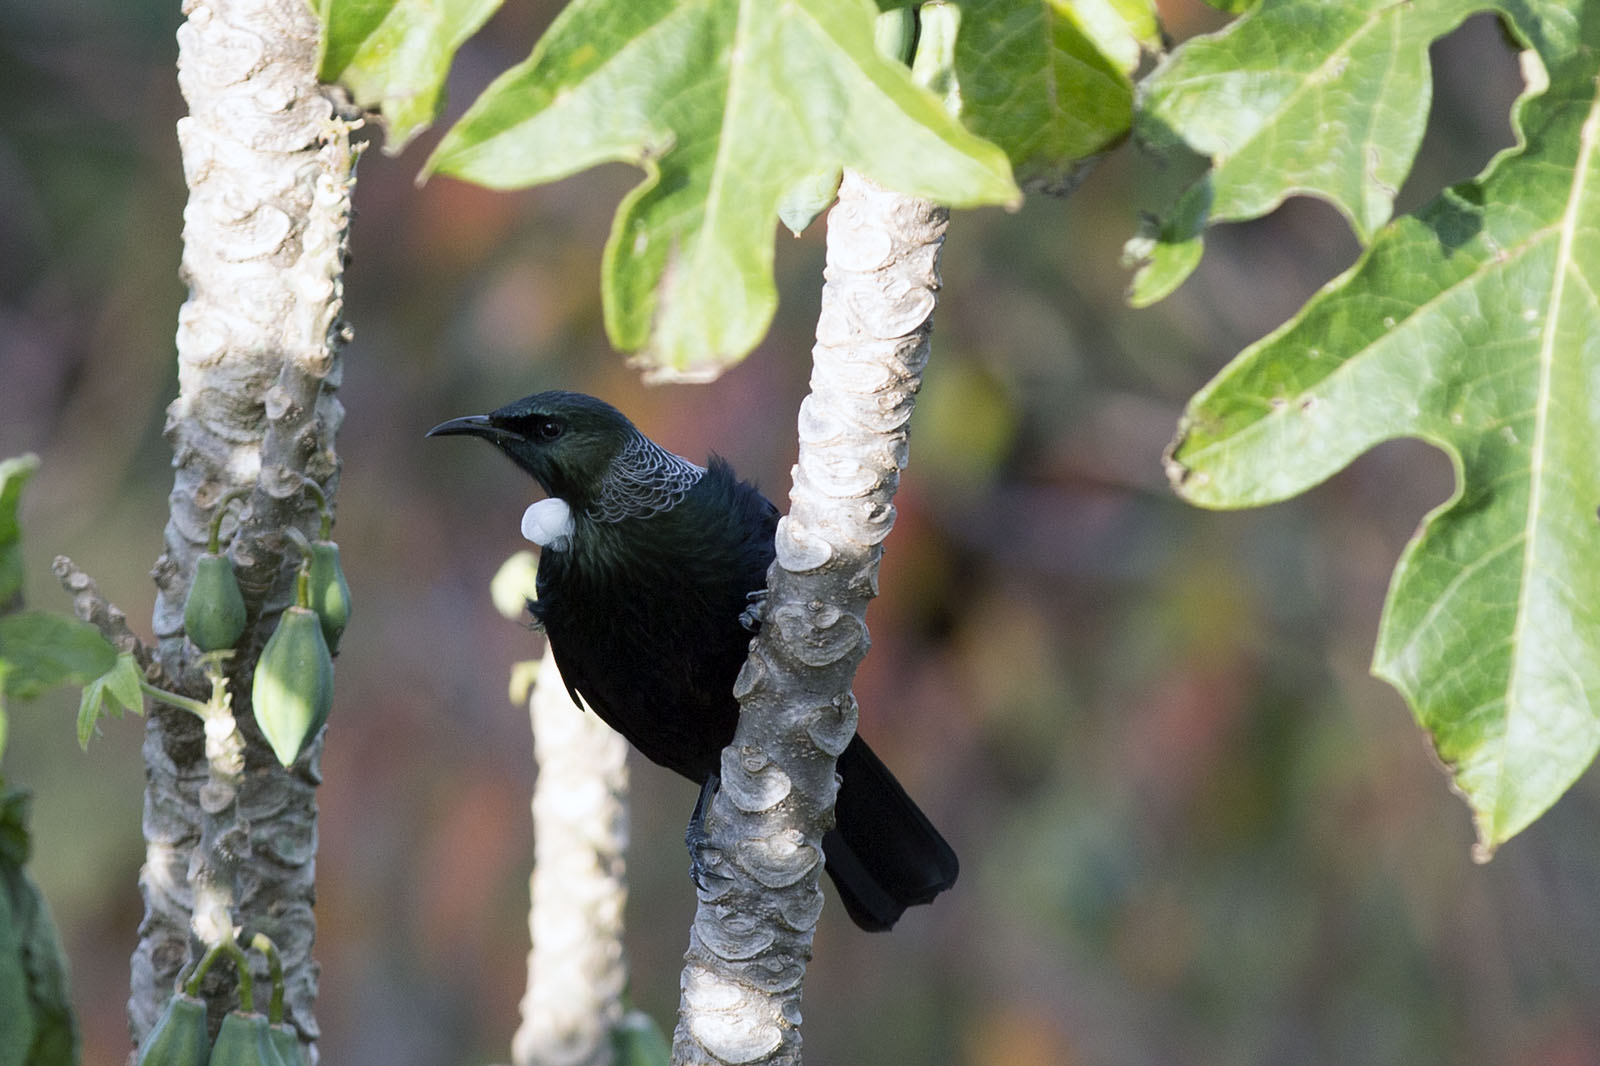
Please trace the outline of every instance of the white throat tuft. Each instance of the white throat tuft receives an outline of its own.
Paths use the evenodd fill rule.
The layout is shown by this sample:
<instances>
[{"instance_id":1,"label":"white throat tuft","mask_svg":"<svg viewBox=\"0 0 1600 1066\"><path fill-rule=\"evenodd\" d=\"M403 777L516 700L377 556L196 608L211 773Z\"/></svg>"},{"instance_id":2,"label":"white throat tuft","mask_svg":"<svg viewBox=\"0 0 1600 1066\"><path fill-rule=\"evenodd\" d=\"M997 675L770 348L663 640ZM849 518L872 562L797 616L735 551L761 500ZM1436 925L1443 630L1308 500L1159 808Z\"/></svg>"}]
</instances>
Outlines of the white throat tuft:
<instances>
[{"instance_id":1,"label":"white throat tuft","mask_svg":"<svg viewBox=\"0 0 1600 1066\"><path fill-rule=\"evenodd\" d=\"M563 499L552 497L534 503L526 509L521 522L521 532L526 539L541 547L559 551L567 548L574 529L574 522L571 508Z\"/></svg>"}]
</instances>

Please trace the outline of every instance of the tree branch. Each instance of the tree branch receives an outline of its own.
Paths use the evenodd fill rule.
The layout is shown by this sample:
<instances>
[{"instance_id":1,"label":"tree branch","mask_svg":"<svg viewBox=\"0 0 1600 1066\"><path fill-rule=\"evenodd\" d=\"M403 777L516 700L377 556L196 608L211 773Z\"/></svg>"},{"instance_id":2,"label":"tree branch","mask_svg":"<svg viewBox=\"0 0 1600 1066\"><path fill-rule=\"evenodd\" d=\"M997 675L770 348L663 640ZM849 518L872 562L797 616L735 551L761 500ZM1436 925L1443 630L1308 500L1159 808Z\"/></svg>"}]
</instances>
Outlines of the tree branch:
<instances>
[{"instance_id":1,"label":"tree branch","mask_svg":"<svg viewBox=\"0 0 1600 1066\"><path fill-rule=\"evenodd\" d=\"M857 710L850 685L870 642L863 615L875 588L881 545L894 520L892 498L907 457L907 426L927 355L947 210L876 186L847 171L828 221L827 258L810 393L799 410L799 450L789 514L779 523L764 622L735 688L743 709L734 741L722 754L722 782L707 817L713 873L701 890L681 981L680 1015L672 1052L674 1064L799 1063L801 986L821 905L822 833L830 826L837 787L836 761L856 730Z\"/></svg>"},{"instance_id":2,"label":"tree branch","mask_svg":"<svg viewBox=\"0 0 1600 1066\"><path fill-rule=\"evenodd\" d=\"M57 556L52 563L52 571L65 589L72 596L74 613L78 618L95 626L118 651L131 653L142 670L149 671L155 654L129 627L125 613L102 595L95 581L67 556Z\"/></svg>"}]
</instances>

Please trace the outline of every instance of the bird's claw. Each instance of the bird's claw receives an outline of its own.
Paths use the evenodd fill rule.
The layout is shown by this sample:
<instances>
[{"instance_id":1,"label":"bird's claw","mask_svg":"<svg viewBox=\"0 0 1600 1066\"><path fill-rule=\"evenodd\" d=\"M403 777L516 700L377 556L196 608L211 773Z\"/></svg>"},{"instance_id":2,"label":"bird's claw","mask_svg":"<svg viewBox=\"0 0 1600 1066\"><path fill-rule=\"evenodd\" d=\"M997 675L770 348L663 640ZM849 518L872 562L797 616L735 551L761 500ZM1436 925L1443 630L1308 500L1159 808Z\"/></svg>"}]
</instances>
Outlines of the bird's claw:
<instances>
[{"instance_id":1,"label":"bird's claw","mask_svg":"<svg viewBox=\"0 0 1600 1066\"><path fill-rule=\"evenodd\" d=\"M749 632L754 633L759 631L768 592L765 587L747 594L746 598L748 604L739 616L740 625Z\"/></svg>"},{"instance_id":2,"label":"bird's claw","mask_svg":"<svg viewBox=\"0 0 1600 1066\"><path fill-rule=\"evenodd\" d=\"M722 861L719 850L712 846L709 835L702 826L691 825L685 836L685 840L690 856L689 874L698 891L711 892L714 883L729 880L729 876L719 870Z\"/></svg>"},{"instance_id":3,"label":"bird's claw","mask_svg":"<svg viewBox=\"0 0 1600 1066\"><path fill-rule=\"evenodd\" d=\"M702 784L700 793L685 832L685 843L691 859L689 871L692 880L699 891L708 892L712 890L711 881L724 881L730 878L714 869L721 863L720 850L713 846L705 822L711 801L720 783L719 775L713 772Z\"/></svg>"}]
</instances>

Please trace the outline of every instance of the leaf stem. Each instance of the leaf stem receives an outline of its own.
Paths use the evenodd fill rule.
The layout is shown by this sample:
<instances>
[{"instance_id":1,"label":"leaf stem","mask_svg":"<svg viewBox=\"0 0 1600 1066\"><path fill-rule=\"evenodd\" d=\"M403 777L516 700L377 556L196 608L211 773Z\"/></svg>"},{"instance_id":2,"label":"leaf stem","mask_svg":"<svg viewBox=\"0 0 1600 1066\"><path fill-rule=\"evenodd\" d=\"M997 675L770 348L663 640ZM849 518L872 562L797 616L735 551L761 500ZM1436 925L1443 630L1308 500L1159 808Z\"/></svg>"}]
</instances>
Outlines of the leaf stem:
<instances>
[{"instance_id":1,"label":"leaf stem","mask_svg":"<svg viewBox=\"0 0 1600 1066\"><path fill-rule=\"evenodd\" d=\"M253 978L249 971L245 955L230 936L211 946L184 985L183 990L186 995L195 998L200 998L201 983L218 957L226 953L233 962L237 973L241 1011L248 1013L254 1010Z\"/></svg>"},{"instance_id":2,"label":"leaf stem","mask_svg":"<svg viewBox=\"0 0 1600 1066\"><path fill-rule=\"evenodd\" d=\"M257 932L251 940L251 947L263 954L267 959L272 987L267 1014L269 1024L274 1025L280 1024L283 1019L284 983L283 969L280 956L273 941L263 933Z\"/></svg>"},{"instance_id":3,"label":"leaf stem","mask_svg":"<svg viewBox=\"0 0 1600 1066\"><path fill-rule=\"evenodd\" d=\"M202 719L208 717L209 705L193 699L160 688L140 677L139 684L142 691L153 698L176 708L189 711Z\"/></svg>"},{"instance_id":4,"label":"leaf stem","mask_svg":"<svg viewBox=\"0 0 1600 1066\"><path fill-rule=\"evenodd\" d=\"M303 560L310 557L311 549L309 540L303 532L296 527L290 526L284 530L285 535L294 545L300 553Z\"/></svg>"},{"instance_id":5,"label":"leaf stem","mask_svg":"<svg viewBox=\"0 0 1600 1066\"><path fill-rule=\"evenodd\" d=\"M878 13L874 25L874 45L880 54L899 63L909 66L914 52L917 33L917 18L914 9L908 7Z\"/></svg>"},{"instance_id":6,"label":"leaf stem","mask_svg":"<svg viewBox=\"0 0 1600 1066\"><path fill-rule=\"evenodd\" d=\"M237 489L225 494L215 507L209 528L208 549L209 554L220 554L220 528L229 504L236 500L246 498L253 490L251 489Z\"/></svg>"},{"instance_id":7,"label":"leaf stem","mask_svg":"<svg viewBox=\"0 0 1600 1066\"><path fill-rule=\"evenodd\" d=\"M318 506L320 515L320 525L319 540L329 540L331 535L332 515L326 496L320 485L311 477L302 475L305 489L312 494Z\"/></svg>"}]
</instances>

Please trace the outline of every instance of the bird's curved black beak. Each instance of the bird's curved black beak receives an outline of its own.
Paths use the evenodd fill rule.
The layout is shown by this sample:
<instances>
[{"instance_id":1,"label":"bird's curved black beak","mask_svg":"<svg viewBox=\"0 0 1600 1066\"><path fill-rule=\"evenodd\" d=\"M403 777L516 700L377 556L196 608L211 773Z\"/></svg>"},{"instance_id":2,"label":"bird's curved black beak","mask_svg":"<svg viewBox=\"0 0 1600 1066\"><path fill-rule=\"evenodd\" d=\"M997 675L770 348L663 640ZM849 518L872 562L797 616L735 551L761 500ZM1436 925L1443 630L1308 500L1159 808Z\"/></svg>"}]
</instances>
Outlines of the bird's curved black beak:
<instances>
[{"instance_id":1,"label":"bird's curved black beak","mask_svg":"<svg viewBox=\"0 0 1600 1066\"><path fill-rule=\"evenodd\" d=\"M452 419L435 426L427 432L426 437L432 437L450 435L468 435L480 437L497 444L503 444L524 440L522 436L502 426L498 425L488 415L470 415Z\"/></svg>"}]
</instances>

